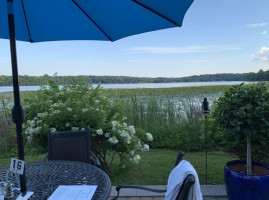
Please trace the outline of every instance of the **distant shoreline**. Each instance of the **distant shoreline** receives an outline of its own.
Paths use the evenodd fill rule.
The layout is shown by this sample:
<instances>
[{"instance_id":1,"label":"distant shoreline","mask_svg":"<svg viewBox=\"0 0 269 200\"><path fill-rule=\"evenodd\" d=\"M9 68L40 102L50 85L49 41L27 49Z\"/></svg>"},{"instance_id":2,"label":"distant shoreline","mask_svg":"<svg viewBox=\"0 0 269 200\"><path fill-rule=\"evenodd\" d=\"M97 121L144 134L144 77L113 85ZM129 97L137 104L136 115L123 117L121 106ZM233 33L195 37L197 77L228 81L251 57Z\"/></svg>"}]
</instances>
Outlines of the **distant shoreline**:
<instances>
[{"instance_id":1,"label":"distant shoreline","mask_svg":"<svg viewBox=\"0 0 269 200\"><path fill-rule=\"evenodd\" d=\"M212 81L208 82L179 82L159 83L131 83L125 84L127 83L115 84L100 84L103 89L130 89L149 88L169 88L186 87L190 87L209 86L228 85L233 85L243 83L244 83L248 84L252 82L242 81ZM20 86L20 91L34 91L40 89L40 86ZM0 92L12 92L14 87L10 86L0 86ZM98 84L93 84L93 88L94 87L98 86Z\"/></svg>"}]
</instances>

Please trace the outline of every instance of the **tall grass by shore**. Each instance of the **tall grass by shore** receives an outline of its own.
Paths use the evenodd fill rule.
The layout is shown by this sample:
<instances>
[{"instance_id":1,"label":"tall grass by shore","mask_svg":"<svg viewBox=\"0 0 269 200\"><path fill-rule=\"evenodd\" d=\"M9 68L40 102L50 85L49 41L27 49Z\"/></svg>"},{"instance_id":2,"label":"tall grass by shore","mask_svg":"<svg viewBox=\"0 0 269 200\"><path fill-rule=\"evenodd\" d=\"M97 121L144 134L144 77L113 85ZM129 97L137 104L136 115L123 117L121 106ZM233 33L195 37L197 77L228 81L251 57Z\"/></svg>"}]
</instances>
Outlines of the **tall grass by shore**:
<instances>
[{"instance_id":1,"label":"tall grass by shore","mask_svg":"<svg viewBox=\"0 0 269 200\"><path fill-rule=\"evenodd\" d=\"M159 148L174 149L186 151L202 151L204 146L203 129L204 122L202 116L201 103L204 97L208 98L211 106L215 100L216 100L227 90L232 86L212 86L190 87L150 89L142 88L144 89L104 89L103 92L108 96L114 99L120 99L124 101L125 105L125 114L128 119L128 123L153 134L154 138L152 145L153 148Z\"/></svg>"},{"instance_id":2,"label":"tall grass by shore","mask_svg":"<svg viewBox=\"0 0 269 200\"><path fill-rule=\"evenodd\" d=\"M202 96L206 95L217 96L221 94L225 91L232 87L231 85L219 85L217 86L203 86L187 87L167 88L146 88L126 89L103 89L103 93L110 97L122 97L124 98L132 96L149 96L172 97L170 96L177 97L188 97L193 96L191 97L198 96Z\"/></svg>"}]
</instances>

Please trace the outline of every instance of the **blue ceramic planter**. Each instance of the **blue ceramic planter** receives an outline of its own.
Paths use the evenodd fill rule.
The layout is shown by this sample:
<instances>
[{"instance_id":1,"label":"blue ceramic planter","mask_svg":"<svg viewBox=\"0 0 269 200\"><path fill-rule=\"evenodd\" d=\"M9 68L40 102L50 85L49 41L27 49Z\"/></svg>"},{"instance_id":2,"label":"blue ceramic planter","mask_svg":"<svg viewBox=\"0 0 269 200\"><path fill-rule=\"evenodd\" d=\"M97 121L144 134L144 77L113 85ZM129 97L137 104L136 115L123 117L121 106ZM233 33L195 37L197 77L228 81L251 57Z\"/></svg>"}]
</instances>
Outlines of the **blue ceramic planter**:
<instances>
[{"instance_id":1,"label":"blue ceramic planter","mask_svg":"<svg viewBox=\"0 0 269 200\"><path fill-rule=\"evenodd\" d=\"M227 193L228 199L231 200L269 200L269 174L267 175L249 175L236 172L230 169L229 166L232 164L238 164L236 163L246 164L246 161L241 161L237 160L235 161L231 161L227 163L224 169L224 175ZM266 168L269 169L269 166L262 164L256 163L252 163L255 165L261 166Z\"/></svg>"}]
</instances>

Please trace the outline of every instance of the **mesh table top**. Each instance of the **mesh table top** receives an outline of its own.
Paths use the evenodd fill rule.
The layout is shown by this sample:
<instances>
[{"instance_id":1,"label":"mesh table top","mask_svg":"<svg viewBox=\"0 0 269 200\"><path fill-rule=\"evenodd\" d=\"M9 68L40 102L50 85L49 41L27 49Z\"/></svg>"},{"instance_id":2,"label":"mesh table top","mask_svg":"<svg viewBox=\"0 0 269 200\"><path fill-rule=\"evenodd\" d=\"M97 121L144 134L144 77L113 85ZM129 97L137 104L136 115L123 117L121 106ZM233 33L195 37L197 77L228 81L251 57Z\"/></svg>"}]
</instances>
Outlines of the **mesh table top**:
<instances>
[{"instance_id":1,"label":"mesh table top","mask_svg":"<svg viewBox=\"0 0 269 200\"><path fill-rule=\"evenodd\" d=\"M54 192L59 185L96 185L98 186L92 199L95 200L103 200L107 199L110 193L111 185L110 179L106 173L100 169L92 165L85 163L70 161L47 161L41 162L26 163L25 170L26 170L27 188L28 191L32 191L35 193L31 196L30 200L44 200L48 199L50 195ZM0 181L6 181L6 175L10 167L5 167L0 169Z\"/></svg>"}]
</instances>

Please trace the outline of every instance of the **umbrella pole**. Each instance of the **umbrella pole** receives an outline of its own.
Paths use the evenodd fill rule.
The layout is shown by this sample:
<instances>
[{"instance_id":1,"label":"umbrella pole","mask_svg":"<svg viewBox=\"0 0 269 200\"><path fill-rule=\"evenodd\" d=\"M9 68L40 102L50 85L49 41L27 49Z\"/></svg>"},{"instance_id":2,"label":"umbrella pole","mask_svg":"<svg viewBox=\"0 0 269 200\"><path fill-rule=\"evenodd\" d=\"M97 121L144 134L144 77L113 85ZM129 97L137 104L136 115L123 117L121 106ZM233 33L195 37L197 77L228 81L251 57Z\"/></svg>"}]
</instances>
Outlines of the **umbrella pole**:
<instances>
[{"instance_id":1,"label":"umbrella pole","mask_svg":"<svg viewBox=\"0 0 269 200\"><path fill-rule=\"evenodd\" d=\"M12 68L14 99L14 105L12 109L12 119L13 121L16 125L17 138L18 150L18 157L20 160L24 160L24 152L23 139L22 128L22 124L24 120L24 112L23 108L20 103L20 95L18 79L18 72L17 61L16 48L15 27L14 19L13 4L13 0L7 0L8 8L8 20L9 30L10 42L11 58ZM24 171L23 175L20 175L20 182L21 192L25 192L27 189L26 190L26 185L25 168Z\"/></svg>"}]
</instances>

